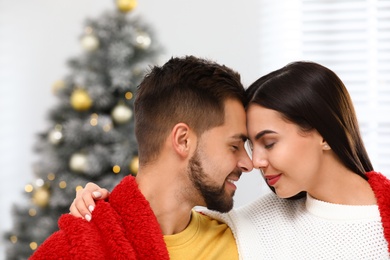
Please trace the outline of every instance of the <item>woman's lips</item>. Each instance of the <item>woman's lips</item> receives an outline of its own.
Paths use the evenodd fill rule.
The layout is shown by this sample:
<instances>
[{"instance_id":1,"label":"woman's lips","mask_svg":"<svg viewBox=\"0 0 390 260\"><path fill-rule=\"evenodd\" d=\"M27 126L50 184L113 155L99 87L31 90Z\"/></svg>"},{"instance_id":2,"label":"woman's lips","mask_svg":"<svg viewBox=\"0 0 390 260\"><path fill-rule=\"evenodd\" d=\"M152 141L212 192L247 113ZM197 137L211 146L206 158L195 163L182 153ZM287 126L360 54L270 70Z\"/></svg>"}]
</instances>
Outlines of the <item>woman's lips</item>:
<instances>
[{"instance_id":1,"label":"woman's lips","mask_svg":"<svg viewBox=\"0 0 390 260\"><path fill-rule=\"evenodd\" d=\"M280 175L274 175L264 176L268 184L268 185L273 186L278 182L281 177L282 174L278 174Z\"/></svg>"}]
</instances>

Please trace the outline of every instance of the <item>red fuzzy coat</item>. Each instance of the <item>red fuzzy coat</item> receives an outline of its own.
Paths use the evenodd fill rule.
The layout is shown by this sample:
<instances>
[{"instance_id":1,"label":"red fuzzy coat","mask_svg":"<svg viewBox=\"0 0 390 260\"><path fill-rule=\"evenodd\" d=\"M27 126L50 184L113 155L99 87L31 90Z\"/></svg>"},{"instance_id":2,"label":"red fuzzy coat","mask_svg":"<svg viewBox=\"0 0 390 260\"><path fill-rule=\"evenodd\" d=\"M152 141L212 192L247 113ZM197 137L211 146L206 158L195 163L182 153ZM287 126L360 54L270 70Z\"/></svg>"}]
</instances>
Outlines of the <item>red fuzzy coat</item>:
<instances>
[{"instance_id":1,"label":"red fuzzy coat","mask_svg":"<svg viewBox=\"0 0 390 260\"><path fill-rule=\"evenodd\" d=\"M127 175L115 188L110 195L109 202L99 201L95 208L91 222L78 218L74 217L69 214L62 215L59 221L59 226L60 230L52 234L37 250L30 259L32 260L41 259L92 259L96 260L101 259L140 259L144 260L149 259L169 259L168 253L160 227L148 202L140 192L134 178Z\"/></svg>"},{"instance_id":2,"label":"red fuzzy coat","mask_svg":"<svg viewBox=\"0 0 390 260\"><path fill-rule=\"evenodd\" d=\"M372 171L367 173L368 181L371 187L375 194L380 213L381 218L384 229L384 235L388 243L388 250L390 254L390 180L383 175L379 173Z\"/></svg>"}]
</instances>

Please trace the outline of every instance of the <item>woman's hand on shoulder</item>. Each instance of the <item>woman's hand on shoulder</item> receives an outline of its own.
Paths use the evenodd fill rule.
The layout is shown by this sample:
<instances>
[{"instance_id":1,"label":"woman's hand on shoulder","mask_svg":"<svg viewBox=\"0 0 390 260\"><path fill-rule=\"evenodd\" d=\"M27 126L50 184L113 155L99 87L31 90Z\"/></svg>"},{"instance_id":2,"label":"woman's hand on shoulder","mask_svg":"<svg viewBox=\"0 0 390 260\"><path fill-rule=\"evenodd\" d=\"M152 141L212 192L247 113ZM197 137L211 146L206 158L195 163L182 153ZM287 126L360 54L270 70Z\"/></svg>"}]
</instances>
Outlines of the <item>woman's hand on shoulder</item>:
<instances>
[{"instance_id":1,"label":"woman's hand on shoulder","mask_svg":"<svg viewBox=\"0 0 390 260\"><path fill-rule=\"evenodd\" d=\"M69 209L71 214L76 217L80 217L90 221L92 217L92 212L95 207L95 200L103 200L109 198L109 190L102 188L94 183L88 182L84 188L76 192L76 197L73 201Z\"/></svg>"}]
</instances>

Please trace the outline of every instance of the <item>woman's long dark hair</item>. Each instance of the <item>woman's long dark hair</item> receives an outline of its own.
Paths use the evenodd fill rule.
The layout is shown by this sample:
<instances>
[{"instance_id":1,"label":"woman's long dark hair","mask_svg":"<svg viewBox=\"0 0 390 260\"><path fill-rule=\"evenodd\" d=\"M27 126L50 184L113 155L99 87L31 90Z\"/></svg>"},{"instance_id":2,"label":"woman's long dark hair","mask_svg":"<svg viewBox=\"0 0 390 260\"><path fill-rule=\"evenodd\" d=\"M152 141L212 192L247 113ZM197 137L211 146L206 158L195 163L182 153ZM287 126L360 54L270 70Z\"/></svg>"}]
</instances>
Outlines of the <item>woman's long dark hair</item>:
<instances>
[{"instance_id":1,"label":"woman's long dark hair","mask_svg":"<svg viewBox=\"0 0 390 260\"><path fill-rule=\"evenodd\" d=\"M303 131L317 130L345 166L349 169L367 180L365 173L374 170L362 140L356 115L349 93L343 83L335 73L329 69L317 63L300 61L291 63L284 67L268 74L262 77L252 84L246 91L248 98L246 108L253 103L279 112L288 120L298 125ZM303 193L292 198L302 197Z\"/></svg>"}]
</instances>

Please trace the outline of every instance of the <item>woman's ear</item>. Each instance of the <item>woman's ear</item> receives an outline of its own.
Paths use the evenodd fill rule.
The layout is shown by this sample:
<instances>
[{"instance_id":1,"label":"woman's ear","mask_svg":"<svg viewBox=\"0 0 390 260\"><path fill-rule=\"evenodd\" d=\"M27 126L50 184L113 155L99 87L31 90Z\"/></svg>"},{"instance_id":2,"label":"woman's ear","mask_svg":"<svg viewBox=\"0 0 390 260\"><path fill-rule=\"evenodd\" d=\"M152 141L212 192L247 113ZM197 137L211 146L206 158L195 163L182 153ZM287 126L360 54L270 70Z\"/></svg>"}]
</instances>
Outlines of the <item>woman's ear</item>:
<instances>
[{"instance_id":1,"label":"woman's ear","mask_svg":"<svg viewBox=\"0 0 390 260\"><path fill-rule=\"evenodd\" d=\"M331 148L325 140L323 140L321 146L322 144L322 149L325 150L331 150Z\"/></svg>"},{"instance_id":2,"label":"woman's ear","mask_svg":"<svg viewBox=\"0 0 390 260\"><path fill-rule=\"evenodd\" d=\"M190 148L192 143L191 134L191 130L189 126L187 124L183 123L177 123L172 130L172 146L176 153L183 157L187 157L190 152Z\"/></svg>"}]
</instances>

